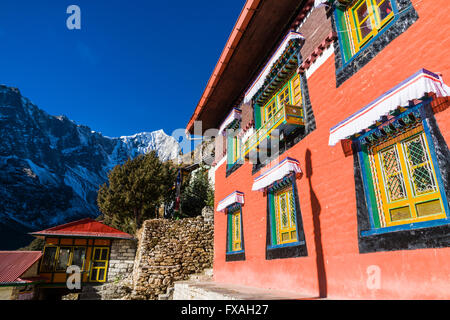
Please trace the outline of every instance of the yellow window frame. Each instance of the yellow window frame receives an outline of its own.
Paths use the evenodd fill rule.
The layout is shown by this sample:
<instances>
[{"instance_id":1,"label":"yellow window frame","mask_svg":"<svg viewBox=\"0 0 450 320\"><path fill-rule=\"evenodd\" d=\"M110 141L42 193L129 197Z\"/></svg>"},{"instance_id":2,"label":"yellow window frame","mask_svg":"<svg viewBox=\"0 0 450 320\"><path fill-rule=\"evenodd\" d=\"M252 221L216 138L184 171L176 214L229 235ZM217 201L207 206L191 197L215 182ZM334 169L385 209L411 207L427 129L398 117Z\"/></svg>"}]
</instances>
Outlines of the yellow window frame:
<instances>
[{"instance_id":1,"label":"yellow window frame","mask_svg":"<svg viewBox=\"0 0 450 320\"><path fill-rule=\"evenodd\" d=\"M85 256L83 261L83 265L81 266L81 270L85 270L84 269L86 262L87 257L86 256L87 252L87 248L85 246L81 246L61 245L60 246L54 245L45 245L43 251L43 258L45 255L45 253L48 248L54 248L56 249L56 253L54 258L52 270L48 270L44 271L43 268L43 264L41 264L40 268L40 272L43 273L64 272L62 271L66 271L62 269L56 269L58 261L59 261L60 253L61 248L70 248L69 260L68 261L66 268L72 265L73 261L73 257L74 251L75 249L80 248L85 249Z\"/></svg>"},{"instance_id":2,"label":"yellow window frame","mask_svg":"<svg viewBox=\"0 0 450 320\"><path fill-rule=\"evenodd\" d=\"M278 107L277 110L281 107L291 102L291 100L290 93L291 89L289 81L279 92L277 96Z\"/></svg>"},{"instance_id":3,"label":"yellow window frame","mask_svg":"<svg viewBox=\"0 0 450 320\"><path fill-rule=\"evenodd\" d=\"M54 270L57 272L65 272L70 265L71 265L71 261L73 252L73 247L69 245L60 245L59 247L58 245L57 254L55 259ZM66 249L70 249L68 260L66 265L64 269L57 269L57 266L59 261L61 250L62 248Z\"/></svg>"},{"instance_id":4,"label":"yellow window frame","mask_svg":"<svg viewBox=\"0 0 450 320\"><path fill-rule=\"evenodd\" d=\"M291 81L291 93L293 104L293 105L298 106L299 106L302 104L303 98L302 92L301 85L300 75L298 74L297 73Z\"/></svg>"},{"instance_id":5,"label":"yellow window frame","mask_svg":"<svg viewBox=\"0 0 450 320\"><path fill-rule=\"evenodd\" d=\"M379 7L387 1L392 5L391 0L380 0L379 2L376 0L359 0L352 6L348 8L345 15L350 24L352 41L355 49L355 53L359 51L368 41L378 34L381 29L390 21L393 19L394 15L394 11L393 11L383 19L381 19L379 11ZM363 37L361 29L366 21L370 21L370 24L372 29L370 33ZM366 5L368 13L366 17L360 21L357 12L363 5Z\"/></svg>"},{"instance_id":6,"label":"yellow window frame","mask_svg":"<svg viewBox=\"0 0 450 320\"><path fill-rule=\"evenodd\" d=\"M53 268L50 270L43 270L45 264L41 263L40 268L40 272L43 273L50 273L54 272L59 251L59 247L56 245L45 245L43 250L42 259L42 263L44 260L45 254L47 249L51 248L55 248L56 250L55 256L53 259Z\"/></svg>"},{"instance_id":7,"label":"yellow window frame","mask_svg":"<svg viewBox=\"0 0 450 320\"><path fill-rule=\"evenodd\" d=\"M293 192L292 188L288 188L278 192L274 194L275 202L275 215L277 231L278 244L285 244L295 242L297 241L297 228L296 223L295 212L293 197ZM286 223L283 222L283 215L285 215ZM285 207L283 210L283 198Z\"/></svg>"},{"instance_id":8,"label":"yellow window frame","mask_svg":"<svg viewBox=\"0 0 450 320\"><path fill-rule=\"evenodd\" d=\"M233 137L233 147L232 158L232 162L235 163L239 158L240 160L241 148L241 143L240 139L237 135Z\"/></svg>"},{"instance_id":9,"label":"yellow window frame","mask_svg":"<svg viewBox=\"0 0 450 320\"><path fill-rule=\"evenodd\" d=\"M267 123L277 112L278 110L286 104L292 104L297 106L301 104L303 99L301 88L300 74L296 74L285 83L282 88L273 95L270 100L266 103L262 109L263 111L263 124ZM289 97L288 102L284 101L287 94Z\"/></svg>"},{"instance_id":10,"label":"yellow window frame","mask_svg":"<svg viewBox=\"0 0 450 320\"><path fill-rule=\"evenodd\" d=\"M91 268L89 277L89 281L92 282L106 282L108 266L109 264L109 254L110 248L108 247L93 247L92 254L91 264ZM94 266L95 262L103 262L105 266L99 267ZM95 254L96 250L100 250L100 259L95 259ZM104 275L103 279L99 279L100 272L98 271L103 270L104 270ZM103 251L104 250L106 250L106 260L101 259ZM94 280L93 278L93 271L96 270L96 276Z\"/></svg>"},{"instance_id":11,"label":"yellow window frame","mask_svg":"<svg viewBox=\"0 0 450 320\"><path fill-rule=\"evenodd\" d=\"M375 168L378 182L382 205L382 210L387 226L394 226L446 218L446 215L443 204L439 186L428 142L428 141L421 125L416 128L389 141L372 148L371 155L374 159ZM432 178L435 185L435 190L416 195L410 168L407 157L405 143L420 138L423 143L425 153L427 160L426 164L432 173ZM381 155L384 151L394 148L398 155L398 159L405 189L406 197L396 200L389 200L386 172L382 169L383 163ZM420 217L418 213L418 205L430 203L439 203L441 212ZM411 217L397 220L392 220L392 211L408 209Z\"/></svg>"},{"instance_id":12,"label":"yellow window frame","mask_svg":"<svg viewBox=\"0 0 450 320\"><path fill-rule=\"evenodd\" d=\"M232 251L238 251L242 250L242 235L241 214L240 210L235 211L237 212L232 213L231 221L232 223Z\"/></svg>"},{"instance_id":13,"label":"yellow window frame","mask_svg":"<svg viewBox=\"0 0 450 320\"><path fill-rule=\"evenodd\" d=\"M263 109L264 111L264 123L268 122L276 113L277 109L277 103L276 94L265 106Z\"/></svg>"},{"instance_id":14,"label":"yellow window frame","mask_svg":"<svg viewBox=\"0 0 450 320\"><path fill-rule=\"evenodd\" d=\"M73 246L72 249L70 258L70 262L69 266L72 266L73 264L73 257L75 249L84 249L84 256L83 263L81 267L79 266L81 270L84 270L85 264L86 266L87 254L87 247L83 246Z\"/></svg>"}]
</instances>

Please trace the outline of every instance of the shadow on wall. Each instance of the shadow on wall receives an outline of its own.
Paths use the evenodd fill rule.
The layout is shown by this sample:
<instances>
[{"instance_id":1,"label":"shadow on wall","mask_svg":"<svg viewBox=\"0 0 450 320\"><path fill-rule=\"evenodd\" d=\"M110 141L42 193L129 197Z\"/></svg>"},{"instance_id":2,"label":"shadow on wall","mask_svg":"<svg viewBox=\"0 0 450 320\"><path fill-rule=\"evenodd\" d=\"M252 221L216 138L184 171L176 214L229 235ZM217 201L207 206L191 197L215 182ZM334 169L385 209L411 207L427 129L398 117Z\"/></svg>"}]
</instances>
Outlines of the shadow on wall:
<instances>
[{"instance_id":1,"label":"shadow on wall","mask_svg":"<svg viewBox=\"0 0 450 320\"><path fill-rule=\"evenodd\" d=\"M327 298L327 283L323 251L321 231L320 217L321 211L321 206L312 186L311 178L313 174L311 155L311 151L307 148L305 156L305 163L306 177L308 181L309 186L311 206L313 219L314 237L316 256L316 262L318 278L319 290L319 298Z\"/></svg>"}]
</instances>

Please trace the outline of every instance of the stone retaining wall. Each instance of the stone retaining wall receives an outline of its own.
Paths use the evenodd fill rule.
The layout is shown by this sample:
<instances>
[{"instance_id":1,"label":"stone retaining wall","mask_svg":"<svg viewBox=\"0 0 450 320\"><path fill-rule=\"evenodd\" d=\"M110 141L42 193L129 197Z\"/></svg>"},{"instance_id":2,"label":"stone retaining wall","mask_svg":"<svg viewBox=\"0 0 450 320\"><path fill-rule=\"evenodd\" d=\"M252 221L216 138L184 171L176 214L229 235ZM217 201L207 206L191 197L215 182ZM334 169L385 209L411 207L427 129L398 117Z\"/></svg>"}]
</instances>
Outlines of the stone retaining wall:
<instances>
[{"instance_id":1,"label":"stone retaining wall","mask_svg":"<svg viewBox=\"0 0 450 320\"><path fill-rule=\"evenodd\" d=\"M184 219L175 221L162 219L147 220L138 234L139 242L133 273L133 295L135 299L157 299L159 294L165 294L168 288L172 286L174 281L186 280L192 274L199 273L208 268L212 268L214 243L213 236L213 224L205 221L202 216L194 218Z\"/></svg>"},{"instance_id":2,"label":"stone retaining wall","mask_svg":"<svg viewBox=\"0 0 450 320\"><path fill-rule=\"evenodd\" d=\"M111 282L115 281L120 280L129 275L133 270L134 263L136 255L137 246L137 242L134 240L112 240L111 250L108 273L107 282Z\"/></svg>"}]
</instances>

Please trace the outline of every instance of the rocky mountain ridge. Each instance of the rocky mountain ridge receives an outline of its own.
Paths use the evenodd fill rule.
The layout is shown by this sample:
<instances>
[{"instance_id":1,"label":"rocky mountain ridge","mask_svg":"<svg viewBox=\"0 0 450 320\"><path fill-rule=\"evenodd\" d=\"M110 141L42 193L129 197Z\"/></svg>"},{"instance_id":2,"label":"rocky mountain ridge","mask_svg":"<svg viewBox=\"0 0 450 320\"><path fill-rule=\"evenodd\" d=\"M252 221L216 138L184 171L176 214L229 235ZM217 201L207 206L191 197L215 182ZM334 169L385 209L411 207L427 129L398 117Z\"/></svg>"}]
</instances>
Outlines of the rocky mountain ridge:
<instances>
[{"instance_id":1,"label":"rocky mountain ridge","mask_svg":"<svg viewBox=\"0 0 450 320\"><path fill-rule=\"evenodd\" d=\"M53 116L40 109L28 99L22 96L18 89L0 85L0 249L15 248L11 235L28 230L36 230L84 217L95 217L99 214L96 204L97 188L106 181L108 172L115 166L124 162L129 158L155 150L162 161L177 159L180 155L180 146L174 138L167 135L161 130L116 138L110 138L91 130L88 126L79 125L64 116Z\"/></svg>"}]
</instances>

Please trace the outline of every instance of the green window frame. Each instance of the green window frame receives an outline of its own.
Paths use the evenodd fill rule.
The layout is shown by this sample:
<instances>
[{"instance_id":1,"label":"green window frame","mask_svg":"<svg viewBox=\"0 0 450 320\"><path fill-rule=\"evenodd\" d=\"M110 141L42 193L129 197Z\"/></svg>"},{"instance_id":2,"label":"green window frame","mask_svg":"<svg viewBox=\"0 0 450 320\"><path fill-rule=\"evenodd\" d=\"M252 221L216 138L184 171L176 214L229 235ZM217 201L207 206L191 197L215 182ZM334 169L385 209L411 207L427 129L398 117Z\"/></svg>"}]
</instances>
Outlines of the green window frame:
<instances>
[{"instance_id":1,"label":"green window frame","mask_svg":"<svg viewBox=\"0 0 450 320\"><path fill-rule=\"evenodd\" d=\"M425 134L421 126L420 126L415 129L406 132L397 139L393 139L380 146L370 148L369 155L372 175L376 175L378 183L374 187L379 198L379 204L380 218L385 226L392 226L441 219L446 217L439 186L437 182L436 173Z\"/></svg>"},{"instance_id":2,"label":"green window frame","mask_svg":"<svg viewBox=\"0 0 450 320\"><path fill-rule=\"evenodd\" d=\"M230 206L226 209L227 215L227 228L226 251L226 261L236 261L245 260L245 256L244 237L243 233L242 210L242 205L238 203Z\"/></svg>"},{"instance_id":3,"label":"green window frame","mask_svg":"<svg viewBox=\"0 0 450 320\"><path fill-rule=\"evenodd\" d=\"M227 161L228 167L231 167L237 163L238 163L241 158L241 140L240 138L237 134L233 136L231 135L227 137Z\"/></svg>"},{"instance_id":4,"label":"green window frame","mask_svg":"<svg viewBox=\"0 0 450 320\"><path fill-rule=\"evenodd\" d=\"M268 101L261 109L260 112L256 112L258 120L255 123L258 129L263 125L269 121L283 106L290 104L297 106L301 106L303 102L303 96L301 88L301 81L300 74L295 73Z\"/></svg>"},{"instance_id":5,"label":"green window frame","mask_svg":"<svg viewBox=\"0 0 450 320\"><path fill-rule=\"evenodd\" d=\"M359 150L358 155L366 200L369 213L370 229L361 232L362 236L421 228L450 223L448 203L437 159L427 123L423 119L422 110L420 105L399 115L387 125L382 124L356 139Z\"/></svg>"},{"instance_id":6,"label":"green window frame","mask_svg":"<svg viewBox=\"0 0 450 320\"><path fill-rule=\"evenodd\" d=\"M398 11L394 0L359 0L350 6L344 9L336 8L335 13L335 18L340 44L340 48L345 62L348 62L352 57L356 55L362 50L375 38L384 31L397 16Z\"/></svg>"},{"instance_id":7,"label":"green window frame","mask_svg":"<svg viewBox=\"0 0 450 320\"><path fill-rule=\"evenodd\" d=\"M269 248L274 248L299 244L300 243L299 234L299 224L297 210L297 203L298 201L294 187L295 180L291 176L287 176L281 181L275 184L268 189L268 194L270 238Z\"/></svg>"},{"instance_id":8,"label":"green window frame","mask_svg":"<svg viewBox=\"0 0 450 320\"><path fill-rule=\"evenodd\" d=\"M228 223L229 237L228 252L230 253L239 252L243 250L242 243L242 227L241 212L240 208L236 208L236 209L228 214Z\"/></svg>"}]
</instances>

